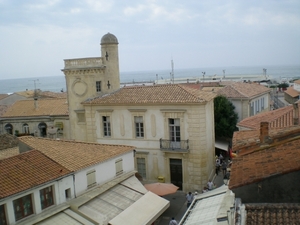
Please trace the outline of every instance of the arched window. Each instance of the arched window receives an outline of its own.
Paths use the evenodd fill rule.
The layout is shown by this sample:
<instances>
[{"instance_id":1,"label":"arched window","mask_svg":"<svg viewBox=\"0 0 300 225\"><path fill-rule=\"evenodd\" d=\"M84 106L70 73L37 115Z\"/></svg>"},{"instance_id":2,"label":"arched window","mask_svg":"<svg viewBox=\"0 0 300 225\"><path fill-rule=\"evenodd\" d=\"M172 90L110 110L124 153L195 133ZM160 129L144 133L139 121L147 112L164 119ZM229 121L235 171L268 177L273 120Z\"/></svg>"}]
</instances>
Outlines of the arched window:
<instances>
[{"instance_id":1,"label":"arched window","mask_svg":"<svg viewBox=\"0 0 300 225\"><path fill-rule=\"evenodd\" d=\"M26 124L23 124L23 133L29 134L29 128L28 124L24 123Z\"/></svg>"},{"instance_id":2,"label":"arched window","mask_svg":"<svg viewBox=\"0 0 300 225\"><path fill-rule=\"evenodd\" d=\"M46 137L47 135L47 124L43 122L41 122L40 124L39 122L38 128L40 132L40 136L42 137Z\"/></svg>"},{"instance_id":3,"label":"arched window","mask_svg":"<svg viewBox=\"0 0 300 225\"><path fill-rule=\"evenodd\" d=\"M10 124L6 124L4 128L6 131L8 133L12 135L13 133L13 126Z\"/></svg>"}]
</instances>

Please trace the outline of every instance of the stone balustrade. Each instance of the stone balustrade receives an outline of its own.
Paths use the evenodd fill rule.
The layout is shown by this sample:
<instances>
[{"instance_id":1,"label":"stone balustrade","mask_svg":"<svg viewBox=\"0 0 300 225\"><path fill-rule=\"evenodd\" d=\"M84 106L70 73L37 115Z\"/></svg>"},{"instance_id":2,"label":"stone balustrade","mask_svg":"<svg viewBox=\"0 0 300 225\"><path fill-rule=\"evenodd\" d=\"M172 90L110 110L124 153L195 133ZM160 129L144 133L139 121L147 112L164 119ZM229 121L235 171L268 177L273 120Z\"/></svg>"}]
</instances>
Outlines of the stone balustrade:
<instances>
[{"instance_id":1,"label":"stone balustrade","mask_svg":"<svg viewBox=\"0 0 300 225\"><path fill-rule=\"evenodd\" d=\"M66 59L64 60L65 64L65 68L63 69L83 68L94 67L101 67L105 66L103 64L102 57L95 57L91 58L87 58L71 59Z\"/></svg>"}]
</instances>

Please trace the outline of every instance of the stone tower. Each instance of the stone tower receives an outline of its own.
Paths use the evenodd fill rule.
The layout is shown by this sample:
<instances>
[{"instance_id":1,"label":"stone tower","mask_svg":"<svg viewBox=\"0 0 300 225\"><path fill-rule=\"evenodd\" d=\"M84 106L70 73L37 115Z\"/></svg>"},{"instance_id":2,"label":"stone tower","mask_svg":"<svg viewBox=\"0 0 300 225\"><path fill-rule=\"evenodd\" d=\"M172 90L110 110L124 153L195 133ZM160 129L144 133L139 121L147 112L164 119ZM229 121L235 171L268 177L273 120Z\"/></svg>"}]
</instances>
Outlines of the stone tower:
<instances>
[{"instance_id":1,"label":"stone tower","mask_svg":"<svg viewBox=\"0 0 300 225\"><path fill-rule=\"evenodd\" d=\"M69 110L70 126L70 135L71 139L86 141L87 140L86 133L86 111L81 103L86 100L92 98L113 92L120 88L119 60L118 53L118 41L115 35L108 33L102 37L100 45L101 45L101 57L82 58L72 59L65 59L64 62L65 66L62 70L65 76L67 89Z\"/></svg>"}]
</instances>

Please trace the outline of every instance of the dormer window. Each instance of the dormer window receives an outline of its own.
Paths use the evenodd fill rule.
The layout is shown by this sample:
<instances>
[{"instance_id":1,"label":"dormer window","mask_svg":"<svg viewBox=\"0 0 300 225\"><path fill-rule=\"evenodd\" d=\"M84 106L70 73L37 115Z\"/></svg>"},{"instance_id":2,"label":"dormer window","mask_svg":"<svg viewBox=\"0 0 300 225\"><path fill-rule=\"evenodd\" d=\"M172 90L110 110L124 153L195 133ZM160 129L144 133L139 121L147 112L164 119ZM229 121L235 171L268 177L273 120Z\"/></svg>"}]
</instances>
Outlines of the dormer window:
<instances>
[{"instance_id":1,"label":"dormer window","mask_svg":"<svg viewBox=\"0 0 300 225\"><path fill-rule=\"evenodd\" d=\"M101 92L101 81L96 81L96 92Z\"/></svg>"}]
</instances>

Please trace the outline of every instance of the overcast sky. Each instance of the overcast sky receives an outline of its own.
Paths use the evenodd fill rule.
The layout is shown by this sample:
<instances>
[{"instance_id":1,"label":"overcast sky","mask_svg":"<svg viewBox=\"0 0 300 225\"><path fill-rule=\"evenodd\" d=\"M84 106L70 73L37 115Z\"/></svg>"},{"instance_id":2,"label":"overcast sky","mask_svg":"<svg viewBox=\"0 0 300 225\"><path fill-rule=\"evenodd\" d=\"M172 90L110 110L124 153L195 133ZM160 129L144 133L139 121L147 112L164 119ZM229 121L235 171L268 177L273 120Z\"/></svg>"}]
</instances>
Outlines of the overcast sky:
<instances>
[{"instance_id":1,"label":"overcast sky","mask_svg":"<svg viewBox=\"0 0 300 225\"><path fill-rule=\"evenodd\" d=\"M175 69L230 66L287 65L300 65L300 0L253 0L249 1L237 0L137 0L26 0L0 0L0 79L27 77L58 76L64 74L60 71L64 66L63 59L90 57L100 57L100 41L103 35L109 32L113 34L119 39L120 72L171 69L170 60L174 60Z\"/></svg>"}]
</instances>

